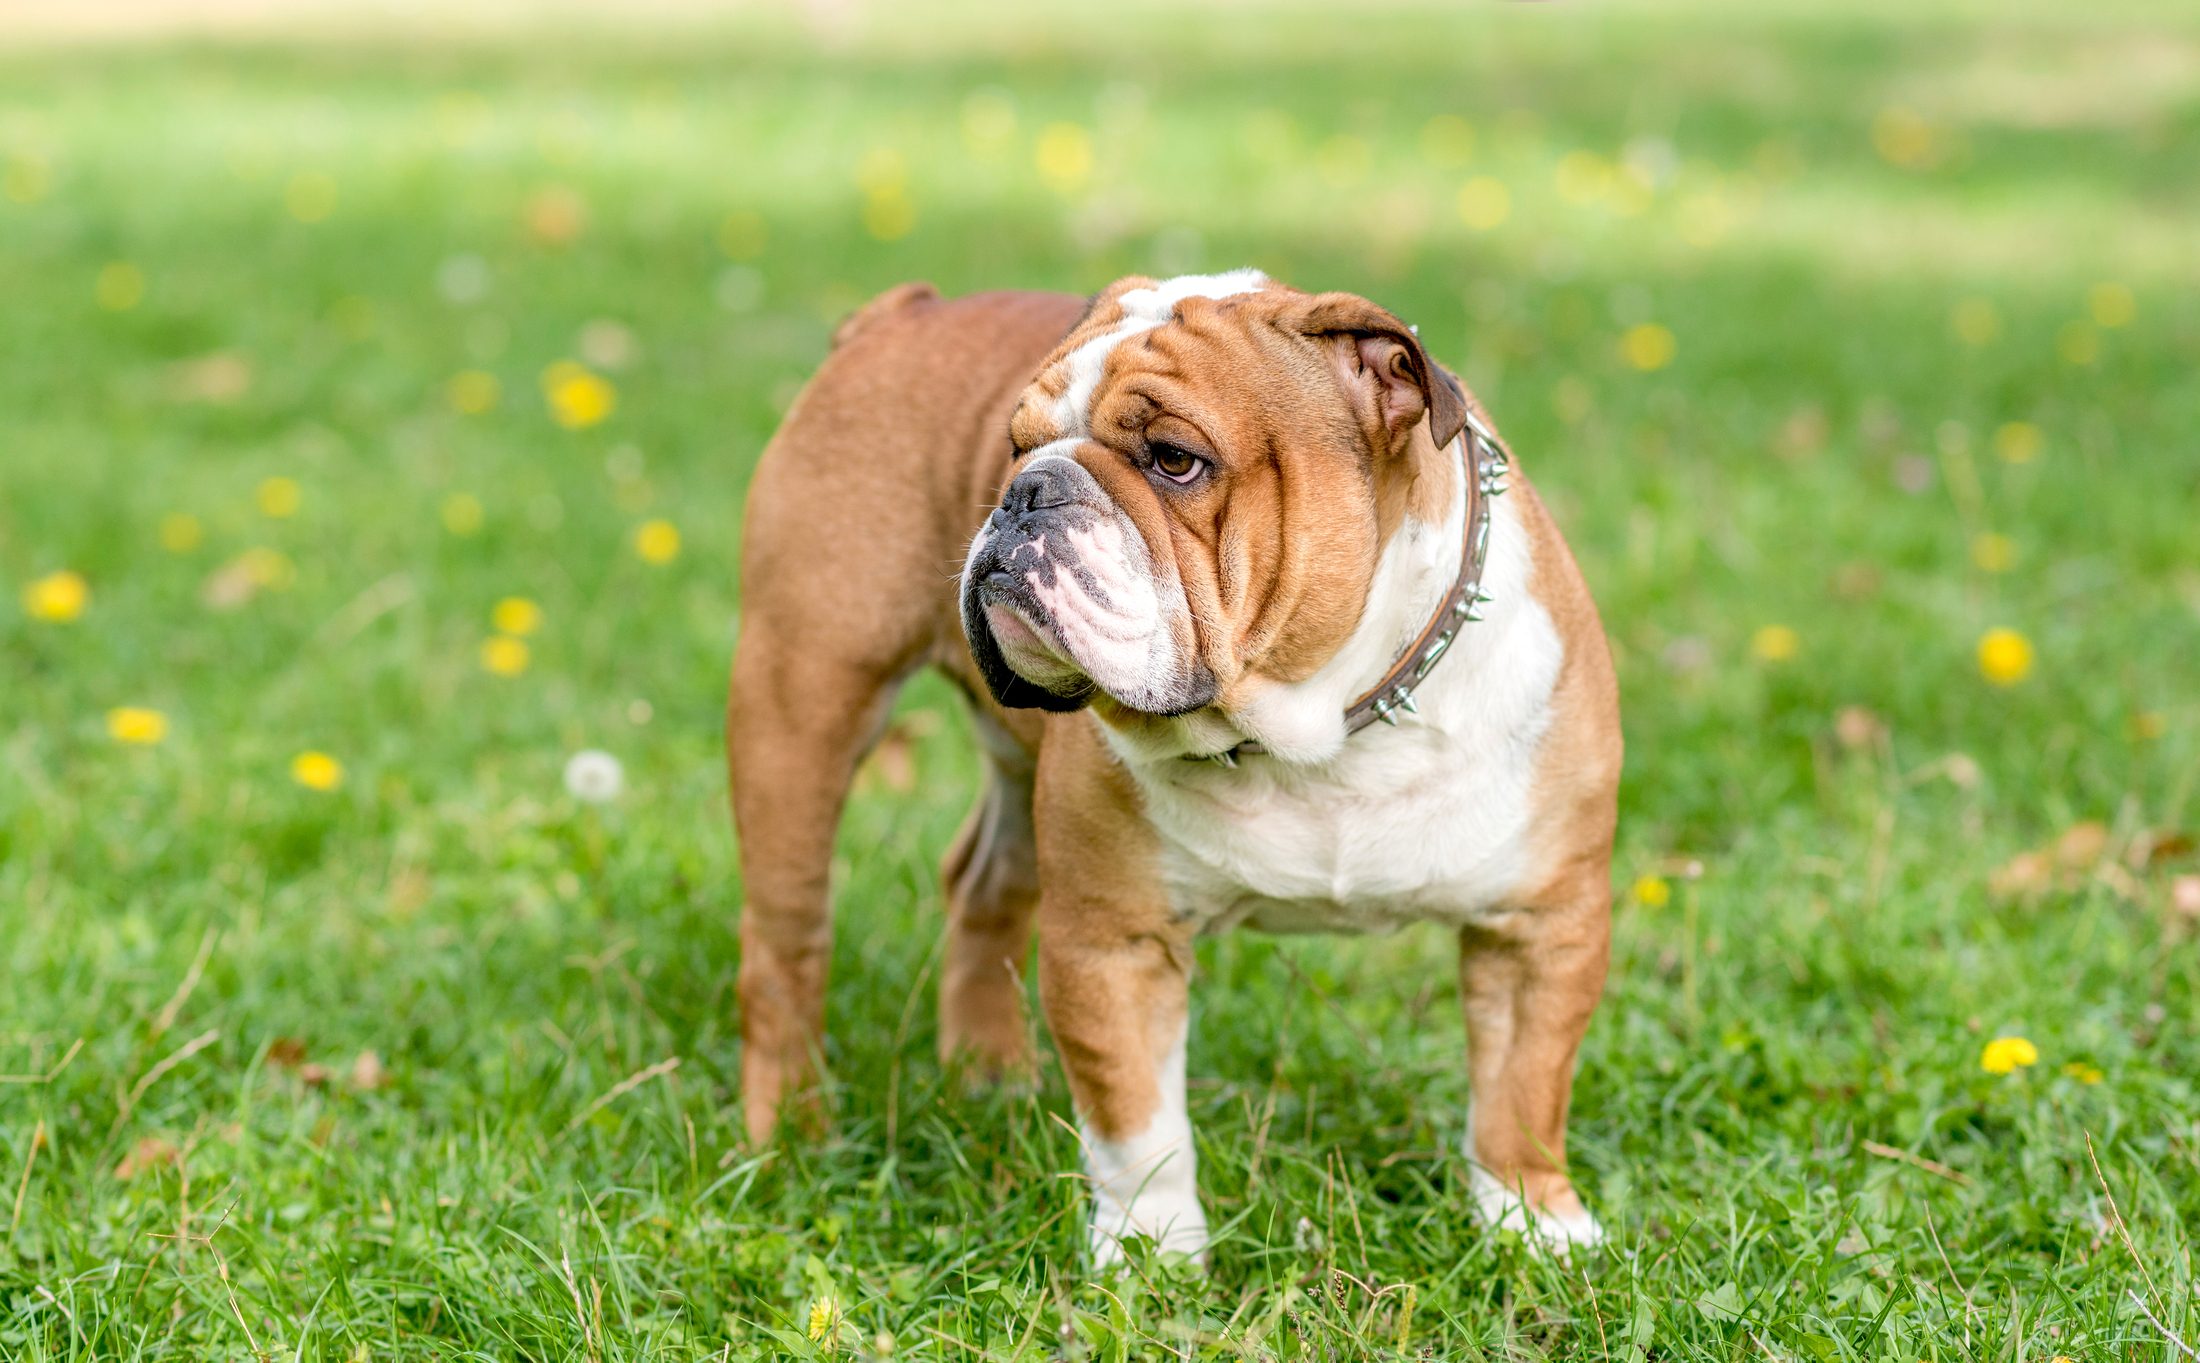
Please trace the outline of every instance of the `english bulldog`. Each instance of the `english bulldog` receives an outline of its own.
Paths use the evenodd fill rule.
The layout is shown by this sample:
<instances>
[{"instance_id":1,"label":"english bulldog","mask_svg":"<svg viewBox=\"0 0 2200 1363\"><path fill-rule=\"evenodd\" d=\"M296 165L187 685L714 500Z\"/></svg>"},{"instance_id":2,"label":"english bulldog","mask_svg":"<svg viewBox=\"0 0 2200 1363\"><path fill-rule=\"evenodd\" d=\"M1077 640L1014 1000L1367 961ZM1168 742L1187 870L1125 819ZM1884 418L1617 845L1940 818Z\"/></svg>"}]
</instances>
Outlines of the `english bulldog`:
<instances>
[{"instance_id":1,"label":"english bulldog","mask_svg":"<svg viewBox=\"0 0 2200 1363\"><path fill-rule=\"evenodd\" d=\"M997 1077L1032 1071L1022 976L1036 920L1039 997L1081 1126L1094 1259L1111 1262L1128 1236L1201 1257L1209 1240L1185 1095L1193 938L1241 925L1276 932L1379 932L1430 921L1458 935L1472 1102L1463 1122L1474 1209L1560 1251L1602 1238L1566 1171L1566 1124L1576 1053L1606 978L1620 733L1615 677L1596 610L1566 544L1482 409L1400 318L1360 296L1298 291L1250 270L1163 280L1128 277L1089 299L1009 291L948 300L921 283L896 287L852 316L764 454L746 504L742 614L729 706L730 767L746 894L739 979L745 1128L761 1143L790 1109L814 1121L830 930L830 861L845 794L902 681L929 664L968 693L988 775L942 867L948 925L939 999L941 1052Z\"/></svg>"}]
</instances>

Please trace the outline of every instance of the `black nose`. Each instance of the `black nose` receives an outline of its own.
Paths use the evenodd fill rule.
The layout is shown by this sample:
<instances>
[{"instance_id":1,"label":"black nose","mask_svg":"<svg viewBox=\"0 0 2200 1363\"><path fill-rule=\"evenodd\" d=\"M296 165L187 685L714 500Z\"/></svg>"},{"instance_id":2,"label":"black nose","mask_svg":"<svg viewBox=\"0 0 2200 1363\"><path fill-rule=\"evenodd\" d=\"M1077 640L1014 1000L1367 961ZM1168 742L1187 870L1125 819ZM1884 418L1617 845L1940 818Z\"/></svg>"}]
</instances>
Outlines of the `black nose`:
<instances>
[{"instance_id":1,"label":"black nose","mask_svg":"<svg viewBox=\"0 0 2200 1363\"><path fill-rule=\"evenodd\" d=\"M1013 479L1004 494L1003 507L1014 513L1023 514L1066 505L1072 501L1074 484L1071 471L1059 461L1049 460L1030 467Z\"/></svg>"}]
</instances>

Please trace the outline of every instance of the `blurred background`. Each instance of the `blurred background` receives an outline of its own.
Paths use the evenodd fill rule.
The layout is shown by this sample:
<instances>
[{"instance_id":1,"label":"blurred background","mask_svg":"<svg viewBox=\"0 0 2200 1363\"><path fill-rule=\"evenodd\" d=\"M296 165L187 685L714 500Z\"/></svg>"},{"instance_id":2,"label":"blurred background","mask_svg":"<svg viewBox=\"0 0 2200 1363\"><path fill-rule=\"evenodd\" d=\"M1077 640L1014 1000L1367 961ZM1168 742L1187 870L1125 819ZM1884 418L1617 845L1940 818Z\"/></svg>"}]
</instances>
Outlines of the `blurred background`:
<instances>
[{"instance_id":1,"label":"blurred background","mask_svg":"<svg viewBox=\"0 0 2200 1363\"><path fill-rule=\"evenodd\" d=\"M1663 1257L1631 1286L1538 1276L1476 1237L1439 1171L1465 1098L1446 941L1209 943L1194 1060L1210 1193L1240 1238L1219 1253L1209 1308L1326 1319L1293 1285L1328 1265L1420 1293L1336 1313L1335 1331L1586 1349L1589 1319L1712 1355L1738 1337L1906 1340L1918 1357L2158 1344L2102 1239L2090 1131L2148 1258L2175 1260L2196 1221L2193 796L2199 770L2200 12L2151 3L1214 4L372 5L115 0L95 6L0 5L0 1169L0 1350L93 1351L160 1326L213 1349L605 1351L604 1293L632 1348L686 1357L756 1340L1005 1339L1046 1312L1074 1251L1059 1079L1031 1107L958 1105L929 1061L935 862L973 790L964 723L943 687L919 683L863 776L846 833L834 1045L843 1134L815 1156L744 1154L733 1117L736 873L719 749L745 479L841 315L896 281L1091 292L1116 277L1256 266L1300 287L1360 291L1405 317L1491 409L1582 559L1619 657L1629 733L1614 990L1585 1054L1575 1152L1598 1210ZM1354 1248L1294 1229L1339 1176L1402 1219ZM2032 1308L1988 1323L1902 1282L1939 1277L1928 1212L1963 1283ZM1093 1328L1182 1341L1213 1329L1164 1292ZM2148 1297L2189 1340L2194 1307Z\"/></svg>"}]
</instances>

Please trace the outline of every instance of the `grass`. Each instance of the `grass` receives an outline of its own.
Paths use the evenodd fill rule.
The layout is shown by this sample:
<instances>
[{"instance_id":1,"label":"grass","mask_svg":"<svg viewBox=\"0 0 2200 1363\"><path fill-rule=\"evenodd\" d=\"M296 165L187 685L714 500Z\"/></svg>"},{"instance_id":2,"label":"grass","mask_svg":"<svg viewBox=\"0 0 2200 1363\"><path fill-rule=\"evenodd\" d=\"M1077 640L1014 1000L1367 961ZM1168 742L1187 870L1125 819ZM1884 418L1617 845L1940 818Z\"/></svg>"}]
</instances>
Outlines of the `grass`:
<instances>
[{"instance_id":1,"label":"grass","mask_svg":"<svg viewBox=\"0 0 2200 1363\"><path fill-rule=\"evenodd\" d=\"M2136 5L1792 8L1699 3L1676 9L1244 9L1067 16L920 7L818 34L765 14L663 28L281 36L0 50L0 1355L10 1359L1261 1358L2172 1360L2200 1339L2192 1254L2200 1215L2200 956L2175 901L2200 770L2196 264L2196 16ZM965 1100L931 1059L936 860L973 789L965 725L940 686L915 687L845 826L831 1052L838 1127L826 1143L744 1149L735 1105L737 877L718 752L743 481L840 312L891 281L1090 290L1121 273L1247 264L1392 305L1490 401L1583 559L1620 657L1629 739L1613 983L1583 1056L1572 1137L1580 1182L1617 1237L1588 1263L1550 1263L1472 1223L1455 1154L1467 1093L1446 940L1204 942L1191 1059L1205 1188L1221 1236L1204 1279L1155 1263L1109 1286L1080 1272L1076 1151L1057 1070L1036 1094ZM606 420L562 428L538 386L559 359L590 363L617 395ZM484 670L493 603L517 594L543 608L524 672ZM583 807L560 787L567 756L594 746L625 762L625 796ZM2020 630L2037 659L2017 685L1989 685L1975 651L1992 627ZM40 620L17 595L60 568L90 584L80 619ZM160 710L164 742L117 743L103 717L117 705ZM1476 176L1505 186L1504 221L1469 228L1459 195ZM2039 1063L1999 1077L1980 1058L1997 1036L2030 1038ZM492 410L455 411L449 381L476 369L497 381ZM303 750L342 763L333 792L292 781ZM634 552L650 518L683 536L669 563ZM258 509L266 479L296 480L295 515ZM197 544L163 548L170 516L195 517Z\"/></svg>"}]
</instances>

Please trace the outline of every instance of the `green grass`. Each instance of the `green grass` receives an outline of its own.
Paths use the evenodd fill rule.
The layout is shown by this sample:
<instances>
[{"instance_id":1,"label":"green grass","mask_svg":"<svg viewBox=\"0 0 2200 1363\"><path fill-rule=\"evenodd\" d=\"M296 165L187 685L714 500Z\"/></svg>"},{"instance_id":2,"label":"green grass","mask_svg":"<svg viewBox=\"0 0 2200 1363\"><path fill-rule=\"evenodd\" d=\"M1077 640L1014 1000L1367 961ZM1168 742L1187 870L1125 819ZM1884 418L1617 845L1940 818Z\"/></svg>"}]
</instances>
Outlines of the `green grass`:
<instances>
[{"instance_id":1,"label":"green grass","mask_svg":"<svg viewBox=\"0 0 2200 1363\"><path fill-rule=\"evenodd\" d=\"M800 1358L818 1298L845 1311L840 1346L908 1358L2164 1359L2200 1338L2193 1255L2200 1210L2200 957L2171 893L2191 854L2119 870L2144 831L2192 827L2200 762L2198 180L2200 22L2165 5L1284 9L1068 18L928 7L818 37L785 20L429 38L403 35L0 50L0 1191L0 1358ZM1202 944L1191 1061L1206 1196L1221 1234L1204 1279L1155 1263L1107 1287L1081 1273L1076 1151L1058 1070L1035 1095L965 1100L933 1061L934 864L973 789L965 726L942 686L920 684L846 821L831 1046L838 1126L828 1142L743 1149L736 1107L736 868L718 747L744 480L838 313L891 281L1092 290L1116 274L1247 264L1390 304L1490 402L1581 556L1619 653L1629 738L1613 981L1583 1056L1572 1131L1579 1180L1616 1238L1587 1263L1549 1263L1472 1223L1456 1154L1466 1095L1449 942L1434 932L1347 943L1237 937ZM551 421L537 379L602 319L632 333L611 418L577 431ZM2088 819L2108 826L2110 858L2025 898L1989 892L1997 868ZM493 603L520 593L547 614L522 676L482 670ZM207 583L255 546L287 555L295 581L214 610ZM576 806L559 771L584 746L618 754L629 788L610 808ZM17 607L24 585L64 567L89 580L89 609L62 625ZM1658 170L1647 200L1614 199L1594 164L1560 191L1559 158L1579 149ZM1993 626L2022 630L2038 662L2018 686L1988 686L1974 650ZM1052 124L1084 130L1091 168L1049 187L1033 161ZM1621 337L1644 322L1671 329L1676 357L1648 374L1621 361ZM562 246L526 226L546 190L585 204L585 225ZM1509 187L1507 220L1470 230L1456 200L1474 175ZM115 743L103 715L126 704L167 715L163 744ZM454 412L445 385L474 368L502 384L493 412ZM2036 1042L2036 1067L1993 1077L1979 1053L2002 1034ZM288 763L309 748L345 764L336 792L297 787ZM659 516L685 536L674 562L644 563L631 536ZM102 310L95 281L117 261L143 276L134 307ZM263 517L254 488L279 475L303 490L294 518ZM2104 281L2137 300L2128 325L2085 321ZM458 492L485 508L478 534L449 532L439 510ZM1765 625L1797 632L1790 661L1752 656ZM2041 432L2035 460L2000 457L2009 422ZM163 550L170 514L197 517L203 544ZM1972 346L1950 324L1966 299L1995 334ZM2014 546L2006 572L1973 564L1983 532ZM1472 125L1471 149L1423 132L1447 113Z\"/></svg>"}]
</instances>

